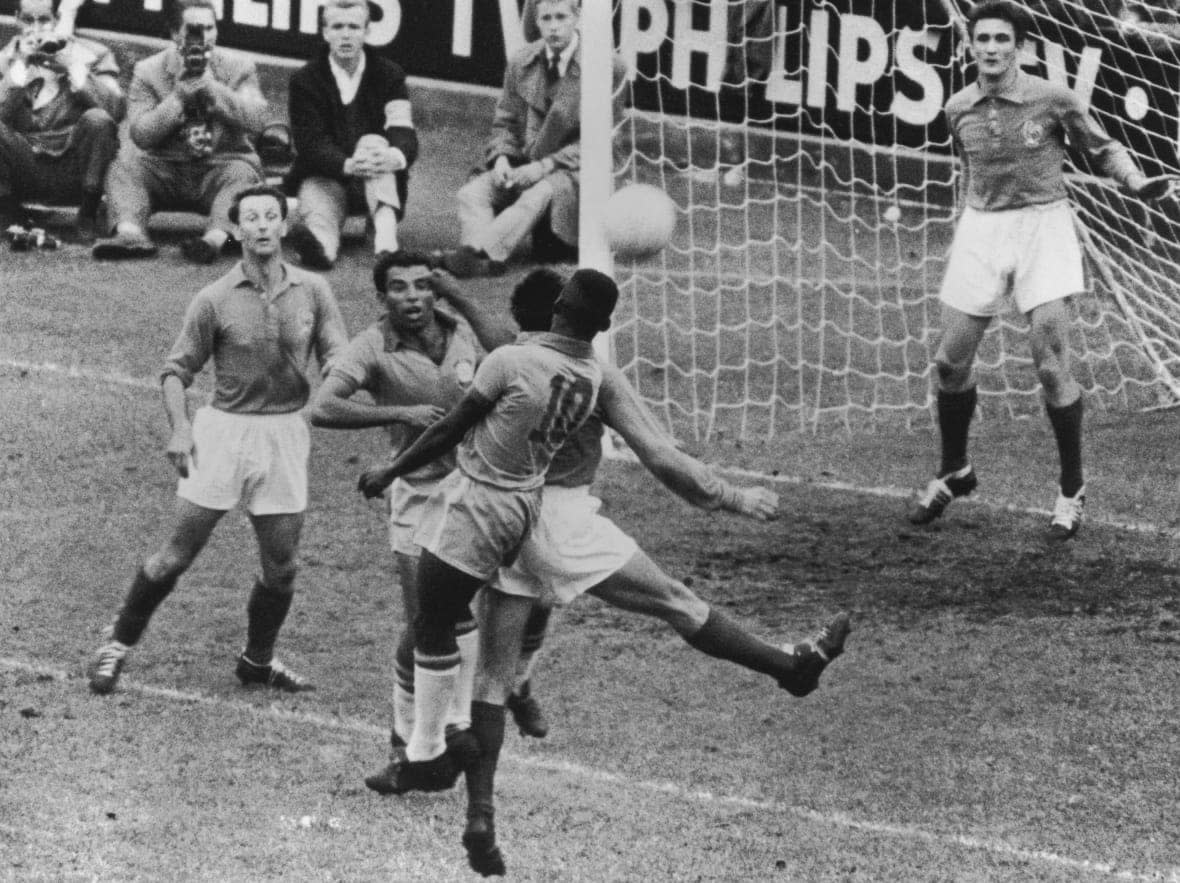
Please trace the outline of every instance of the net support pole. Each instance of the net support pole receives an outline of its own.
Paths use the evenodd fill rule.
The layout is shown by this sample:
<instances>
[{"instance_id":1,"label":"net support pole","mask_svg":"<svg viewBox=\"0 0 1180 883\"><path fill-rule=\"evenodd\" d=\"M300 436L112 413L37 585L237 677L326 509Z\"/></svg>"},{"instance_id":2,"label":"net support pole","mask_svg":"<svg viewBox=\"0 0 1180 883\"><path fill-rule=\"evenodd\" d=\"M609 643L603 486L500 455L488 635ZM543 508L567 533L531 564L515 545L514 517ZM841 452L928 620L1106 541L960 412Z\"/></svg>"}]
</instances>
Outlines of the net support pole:
<instances>
[{"instance_id":1,"label":"net support pole","mask_svg":"<svg viewBox=\"0 0 1180 883\"><path fill-rule=\"evenodd\" d=\"M613 257L607 243L602 223L604 207L613 190L613 28L613 3L608 0L583 0L581 5L580 32L581 95L580 120L581 161L579 195L579 265L614 276ZM615 363L610 332L596 335L594 343L595 353L607 364ZM607 457L617 456L616 448L608 431L603 434L603 450Z\"/></svg>"},{"instance_id":2,"label":"net support pole","mask_svg":"<svg viewBox=\"0 0 1180 883\"><path fill-rule=\"evenodd\" d=\"M605 204L613 189L613 163L612 66L613 50L612 3L607 0L583 0L581 8L580 60L581 68L581 97L580 120L581 158L579 197L579 264L613 276L613 260L601 221ZM613 361L609 334L596 337L595 349L604 360Z\"/></svg>"}]
</instances>

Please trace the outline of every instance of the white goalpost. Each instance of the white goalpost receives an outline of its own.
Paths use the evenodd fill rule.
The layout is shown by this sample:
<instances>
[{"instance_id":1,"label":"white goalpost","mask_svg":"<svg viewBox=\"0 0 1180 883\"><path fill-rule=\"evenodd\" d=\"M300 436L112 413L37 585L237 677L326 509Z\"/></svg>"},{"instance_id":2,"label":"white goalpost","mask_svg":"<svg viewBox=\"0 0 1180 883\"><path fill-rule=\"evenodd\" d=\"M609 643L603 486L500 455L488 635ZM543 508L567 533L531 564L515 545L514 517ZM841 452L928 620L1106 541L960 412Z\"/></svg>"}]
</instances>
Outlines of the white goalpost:
<instances>
[{"instance_id":1,"label":"white goalpost","mask_svg":"<svg viewBox=\"0 0 1180 883\"><path fill-rule=\"evenodd\" d=\"M583 0L584 77L582 263L611 269L595 213L614 186L638 181L657 185L676 200L680 216L672 244L656 259L613 266L623 294L611 334L612 357L679 440L766 440L786 432L834 427L854 431L890 423L929 425L933 412L932 358L939 318L937 295L957 209L957 171L940 111L945 99L972 76L956 20L971 5L961 0L791 0ZM1073 300L1078 319L1071 342L1077 374L1093 406L1118 410L1158 406L1180 400L1180 210L1172 200L1151 208L1128 199L1080 165L1070 177L1073 201L1090 263L1091 290ZM1029 0L1037 29L1023 65L1033 75L1062 79L1082 97L1105 127L1133 150L1149 175L1180 169L1180 43L1164 22L1134 24L1114 19L1092 0ZM977 364L983 417L1036 413L1042 406L1022 318L1006 314L989 331ZM627 112L607 139L609 62L603 53L613 46L628 64Z\"/></svg>"}]
</instances>

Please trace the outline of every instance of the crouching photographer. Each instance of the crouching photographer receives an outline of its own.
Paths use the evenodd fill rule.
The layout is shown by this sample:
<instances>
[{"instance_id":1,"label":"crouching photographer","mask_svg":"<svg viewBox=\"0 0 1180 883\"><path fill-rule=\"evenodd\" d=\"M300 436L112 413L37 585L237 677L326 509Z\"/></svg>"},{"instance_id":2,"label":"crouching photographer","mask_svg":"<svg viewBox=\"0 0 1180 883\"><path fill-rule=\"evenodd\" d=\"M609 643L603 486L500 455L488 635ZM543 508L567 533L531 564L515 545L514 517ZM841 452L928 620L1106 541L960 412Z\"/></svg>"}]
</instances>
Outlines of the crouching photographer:
<instances>
[{"instance_id":1,"label":"crouching photographer","mask_svg":"<svg viewBox=\"0 0 1180 883\"><path fill-rule=\"evenodd\" d=\"M217 46L217 22L213 0L176 0L166 10L173 45L136 64L129 92L130 145L126 145L110 169L107 185L115 226L114 237L96 242L93 253L97 259L148 258L158 250L146 231L152 210L194 210L207 216L205 233L181 243L182 255L192 263L211 264L217 260L230 234L229 209L237 192L262 181L261 165L252 143L267 119L268 105L261 91L254 63L243 54Z\"/></svg>"},{"instance_id":2,"label":"crouching photographer","mask_svg":"<svg viewBox=\"0 0 1180 883\"><path fill-rule=\"evenodd\" d=\"M53 243L52 237L32 236L23 205L29 202L78 205L75 234L84 241L93 239L107 171L118 149L118 122L125 112L125 100L118 81L119 69L112 52L100 43L60 33L58 16L50 0L21 0L16 17L20 32L0 52L0 227L13 245Z\"/></svg>"}]
</instances>

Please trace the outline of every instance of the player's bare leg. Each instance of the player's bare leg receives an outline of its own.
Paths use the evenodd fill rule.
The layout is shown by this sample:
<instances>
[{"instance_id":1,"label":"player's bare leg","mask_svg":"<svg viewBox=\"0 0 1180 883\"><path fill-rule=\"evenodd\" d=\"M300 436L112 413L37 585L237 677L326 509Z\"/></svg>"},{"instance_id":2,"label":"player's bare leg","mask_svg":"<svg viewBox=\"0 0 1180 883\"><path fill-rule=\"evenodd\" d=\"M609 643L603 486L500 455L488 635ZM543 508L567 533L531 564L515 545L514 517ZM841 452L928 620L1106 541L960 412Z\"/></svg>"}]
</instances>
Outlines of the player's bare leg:
<instances>
[{"instance_id":1,"label":"player's bare leg","mask_svg":"<svg viewBox=\"0 0 1180 883\"><path fill-rule=\"evenodd\" d=\"M163 548L150 556L136 574L110 631L109 639L97 652L88 670L90 687L95 693L106 694L114 690L130 649L138 643L156 609L173 590L177 581L204 547L217 524L224 515L224 511L207 509L182 498L176 498L176 525L170 538Z\"/></svg>"},{"instance_id":2,"label":"player's bare leg","mask_svg":"<svg viewBox=\"0 0 1180 883\"><path fill-rule=\"evenodd\" d=\"M943 303L942 314L942 333L935 360L938 377L937 408L941 450L940 466L936 475L908 509L908 520L914 524L926 524L940 517L954 498L969 495L977 485L977 478L967 456L969 427L976 407L977 396L972 370L976 352L990 321L989 317L972 316Z\"/></svg>"},{"instance_id":3,"label":"player's bare leg","mask_svg":"<svg viewBox=\"0 0 1180 883\"><path fill-rule=\"evenodd\" d=\"M654 616L666 622L697 650L773 677L783 689L800 698L817 688L820 676L828 664L842 653L851 626L847 613L839 613L812 639L780 648L753 636L725 614L711 607L681 582L670 577L640 549L622 569L587 592L614 606L628 611Z\"/></svg>"},{"instance_id":4,"label":"player's bare leg","mask_svg":"<svg viewBox=\"0 0 1180 883\"><path fill-rule=\"evenodd\" d=\"M1059 541L1074 537L1082 523L1085 498L1085 489L1082 465L1082 435L1083 407L1082 390L1070 371L1068 337L1071 320L1066 300L1057 300L1033 309L1030 314L1030 345L1033 359L1044 394L1046 410L1056 439L1060 461L1060 489L1047 535L1047 539Z\"/></svg>"},{"instance_id":5,"label":"player's bare leg","mask_svg":"<svg viewBox=\"0 0 1180 883\"><path fill-rule=\"evenodd\" d=\"M287 692L311 691L315 687L274 658L274 646L293 600L297 550L304 519L302 512L267 515L250 515L258 542L262 577L255 581L248 603L247 644L238 660L236 675L243 685L259 684Z\"/></svg>"},{"instance_id":6,"label":"player's bare leg","mask_svg":"<svg viewBox=\"0 0 1180 883\"><path fill-rule=\"evenodd\" d=\"M462 839L472 869L484 876L505 874L505 862L496 842L494 822L494 779L504 736L507 701L516 683L516 675L524 634L534 607L532 599L504 594L489 587L481 595L480 616L480 652L472 708L472 730L479 744L479 756L466 770L468 802L466 827Z\"/></svg>"}]
</instances>

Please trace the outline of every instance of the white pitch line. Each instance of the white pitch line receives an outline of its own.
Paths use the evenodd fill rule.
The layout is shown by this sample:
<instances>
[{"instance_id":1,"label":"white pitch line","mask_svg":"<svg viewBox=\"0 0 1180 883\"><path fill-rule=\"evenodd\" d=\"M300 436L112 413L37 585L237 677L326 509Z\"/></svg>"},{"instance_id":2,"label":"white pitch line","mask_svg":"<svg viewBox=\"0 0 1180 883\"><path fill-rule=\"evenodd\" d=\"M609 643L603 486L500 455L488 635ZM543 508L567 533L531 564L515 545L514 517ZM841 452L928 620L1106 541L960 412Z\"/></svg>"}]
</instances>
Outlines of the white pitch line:
<instances>
[{"instance_id":1,"label":"white pitch line","mask_svg":"<svg viewBox=\"0 0 1180 883\"><path fill-rule=\"evenodd\" d=\"M720 467L724 474L750 480L819 488L825 490L857 494L888 499L910 499L913 490L887 486L869 486L843 481L817 481L802 476L766 473L738 468ZM118 374L107 373L47 362L37 363L0 357L0 366L87 380L98 383L142 389L159 390L158 381ZM1149 522L1122 521L1088 516L1086 523L1124 531L1171 538L1180 538L1180 531ZM1050 510L1002 502L995 502L975 497L968 497L956 504L1024 515L1041 517L1052 514ZM610 458L634 464L639 463L633 454L616 446Z\"/></svg>"},{"instance_id":2,"label":"white pitch line","mask_svg":"<svg viewBox=\"0 0 1180 883\"><path fill-rule=\"evenodd\" d=\"M1105 875L1117 880L1180 883L1180 868L1137 870L1119 868L1107 862L1075 858L1044 850L1025 849L1002 841L968 835L930 831L910 825L877 822L837 811L827 812L790 804L688 788L673 782L638 779L568 761L522 757L505 753L504 759L517 766L556 773L625 789L631 788L680 800L792 816L813 824L858 831L874 835L946 846L957 846L1027 862L1044 864L1067 870ZM387 728L357 719L288 709L272 704L262 707L250 703L171 688L145 684L123 678L120 682L124 690L155 698L224 710L228 709L259 718L268 718L385 739ZM82 681L66 671L10 657L0 657L0 668L61 681Z\"/></svg>"}]
</instances>

